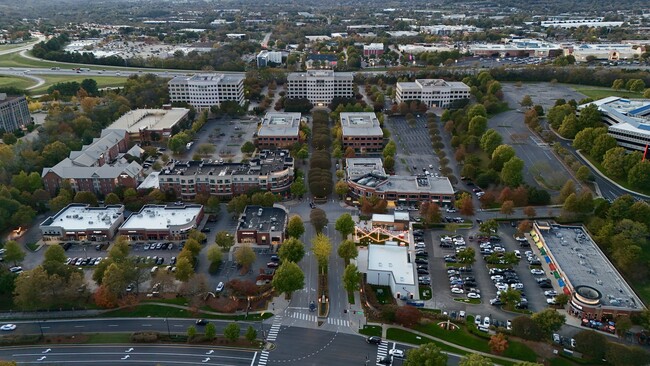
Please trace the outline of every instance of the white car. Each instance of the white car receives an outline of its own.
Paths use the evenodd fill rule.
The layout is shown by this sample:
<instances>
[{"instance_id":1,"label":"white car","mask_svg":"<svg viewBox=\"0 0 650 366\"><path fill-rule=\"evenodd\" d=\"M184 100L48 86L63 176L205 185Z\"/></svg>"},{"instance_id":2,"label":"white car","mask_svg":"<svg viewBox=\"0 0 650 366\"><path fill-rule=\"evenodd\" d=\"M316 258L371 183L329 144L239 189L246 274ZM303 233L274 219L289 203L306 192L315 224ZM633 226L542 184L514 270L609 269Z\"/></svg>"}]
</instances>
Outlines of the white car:
<instances>
[{"instance_id":1,"label":"white car","mask_svg":"<svg viewBox=\"0 0 650 366\"><path fill-rule=\"evenodd\" d=\"M455 208L447 208L446 211L448 213L453 213L457 212Z\"/></svg>"},{"instance_id":2,"label":"white car","mask_svg":"<svg viewBox=\"0 0 650 366\"><path fill-rule=\"evenodd\" d=\"M511 320L507 320L506 325L506 329L508 330L512 330L512 324Z\"/></svg>"},{"instance_id":3,"label":"white car","mask_svg":"<svg viewBox=\"0 0 650 366\"><path fill-rule=\"evenodd\" d=\"M481 315L476 315L475 318L475 325L479 326L480 325L482 324L482 320Z\"/></svg>"},{"instance_id":4,"label":"white car","mask_svg":"<svg viewBox=\"0 0 650 366\"><path fill-rule=\"evenodd\" d=\"M500 283L498 283L494 286L498 289L496 290L506 291L508 289L508 285L506 284Z\"/></svg>"},{"instance_id":5,"label":"white car","mask_svg":"<svg viewBox=\"0 0 650 366\"><path fill-rule=\"evenodd\" d=\"M216 292L218 293L222 291L223 291L224 287L225 286L223 282L219 282L219 283L216 288Z\"/></svg>"},{"instance_id":6,"label":"white car","mask_svg":"<svg viewBox=\"0 0 650 366\"><path fill-rule=\"evenodd\" d=\"M504 279L505 278L501 275L493 275L492 277L491 275L491 280L496 281L500 281Z\"/></svg>"},{"instance_id":7,"label":"white car","mask_svg":"<svg viewBox=\"0 0 650 366\"><path fill-rule=\"evenodd\" d=\"M464 292L464 290L460 288L451 288L451 292L454 294L463 294Z\"/></svg>"},{"instance_id":8,"label":"white car","mask_svg":"<svg viewBox=\"0 0 650 366\"><path fill-rule=\"evenodd\" d=\"M466 314L467 313L463 310L462 309L459 313L459 318L465 318Z\"/></svg>"},{"instance_id":9,"label":"white car","mask_svg":"<svg viewBox=\"0 0 650 366\"><path fill-rule=\"evenodd\" d=\"M16 329L16 325L14 324L5 324L0 327L0 330L5 331L12 331Z\"/></svg>"},{"instance_id":10,"label":"white car","mask_svg":"<svg viewBox=\"0 0 650 366\"><path fill-rule=\"evenodd\" d=\"M554 297L546 299L547 304L552 305L558 304L557 303L556 299L557 298Z\"/></svg>"},{"instance_id":11,"label":"white car","mask_svg":"<svg viewBox=\"0 0 650 366\"><path fill-rule=\"evenodd\" d=\"M544 291L544 295L548 297L553 297L557 296L557 292L553 290L546 290L548 291Z\"/></svg>"},{"instance_id":12,"label":"white car","mask_svg":"<svg viewBox=\"0 0 650 366\"><path fill-rule=\"evenodd\" d=\"M505 252L505 248L497 246L496 246L492 249L496 252L504 253Z\"/></svg>"},{"instance_id":13,"label":"white car","mask_svg":"<svg viewBox=\"0 0 650 366\"><path fill-rule=\"evenodd\" d=\"M531 269L531 274L536 275L543 275L545 274L543 270L535 268L536 269Z\"/></svg>"},{"instance_id":14,"label":"white car","mask_svg":"<svg viewBox=\"0 0 650 366\"><path fill-rule=\"evenodd\" d=\"M404 351L399 349L393 349L389 350L389 355L395 357L403 358L404 356Z\"/></svg>"},{"instance_id":15,"label":"white car","mask_svg":"<svg viewBox=\"0 0 650 366\"><path fill-rule=\"evenodd\" d=\"M514 253L517 258L521 258L521 254L519 250L514 250Z\"/></svg>"},{"instance_id":16,"label":"white car","mask_svg":"<svg viewBox=\"0 0 650 366\"><path fill-rule=\"evenodd\" d=\"M479 299L481 298L480 294L474 293L475 292L471 292L467 294L467 297L471 299Z\"/></svg>"},{"instance_id":17,"label":"white car","mask_svg":"<svg viewBox=\"0 0 650 366\"><path fill-rule=\"evenodd\" d=\"M485 327L489 327L491 323L490 320L491 319L487 316L483 318L483 326Z\"/></svg>"}]
</instances>

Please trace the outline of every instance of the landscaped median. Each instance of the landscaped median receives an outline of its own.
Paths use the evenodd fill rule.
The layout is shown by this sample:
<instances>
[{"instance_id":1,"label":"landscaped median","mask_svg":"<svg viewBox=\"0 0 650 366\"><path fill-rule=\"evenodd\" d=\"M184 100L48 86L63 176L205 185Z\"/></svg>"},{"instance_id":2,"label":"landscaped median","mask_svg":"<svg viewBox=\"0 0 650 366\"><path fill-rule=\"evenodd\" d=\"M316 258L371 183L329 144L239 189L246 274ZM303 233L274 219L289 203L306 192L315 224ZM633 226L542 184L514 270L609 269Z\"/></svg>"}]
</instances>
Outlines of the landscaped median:
<instances>
[{"instance_id":1,"label":"landscaped median","mask_svg":"<svg viewBox=\"0 0 650 366\"><path fill-rule=\"evenodd\" d=\"M249 313L246 318L246 314L220 314L206 310L199 310L195 312L191 311L190 308L181 305L161 303L142 303L133 307L127 307L105 312L99 317L146 317L169 318L194 318L199 317L211 319L232 320L238 320L257 321L270 318L274 315L270 312L254 313Z\"/></svg>"}]
</instances>

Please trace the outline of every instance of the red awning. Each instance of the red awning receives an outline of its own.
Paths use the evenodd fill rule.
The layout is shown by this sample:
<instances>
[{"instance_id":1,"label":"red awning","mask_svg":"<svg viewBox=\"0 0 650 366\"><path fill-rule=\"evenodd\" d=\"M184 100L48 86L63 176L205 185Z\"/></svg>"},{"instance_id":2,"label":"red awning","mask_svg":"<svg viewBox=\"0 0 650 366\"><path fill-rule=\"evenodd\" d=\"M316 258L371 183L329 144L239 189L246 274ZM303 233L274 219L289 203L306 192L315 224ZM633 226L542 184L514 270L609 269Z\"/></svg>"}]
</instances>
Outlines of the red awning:
<instances>
[{"instance_id":1,"label":"red awning","mask_svg":"<svg viewBox=\"0 0 650 366\"><path fill-rule=\"evenodd\" d=\"M563 286L563 292L567 295L571 295L571 291L565 286L564 288Z\"/></svg>"},{"instance_id":2,"label":"red awning","mask_svg":"<svg viewBox=\"0 0 650 366\"><path fill-rule=\"evenodd\" d=\"M556 269L555 265L553 264L555 263L550 263L549 267L551 271L555 271Z\"/></svg>"}]
</instances>

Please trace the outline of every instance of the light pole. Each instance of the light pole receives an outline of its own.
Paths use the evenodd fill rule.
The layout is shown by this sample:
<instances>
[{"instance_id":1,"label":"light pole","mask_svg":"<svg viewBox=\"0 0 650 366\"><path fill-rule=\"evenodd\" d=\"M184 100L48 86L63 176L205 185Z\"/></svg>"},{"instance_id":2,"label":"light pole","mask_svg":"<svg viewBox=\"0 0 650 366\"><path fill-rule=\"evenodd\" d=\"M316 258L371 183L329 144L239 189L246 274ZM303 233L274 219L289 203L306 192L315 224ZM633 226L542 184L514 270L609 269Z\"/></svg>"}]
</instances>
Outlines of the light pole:
<instances>
[{"instance_id":1,"label":"light pole","mask_svg":"<svg viewBox=\"0 0 650 366\"><path fill-rule=\"evenodd\" d=\"M39 318L38 323L41 335L41 339L45 338L44 337L44 335L42 326L41 322L43 321L40 319Z\"/></svg>"},{"instance_id":2,"label":"light pole","mask_svg":"<svg viewBox=\"0 0 650 366\"><path fill-rule=\"evenodd\" d=\"M164 320L166 324L168 332L168 338L171 338L171 334L170 329L168 317L167 316Z\"/></svg>"}]
</instances>

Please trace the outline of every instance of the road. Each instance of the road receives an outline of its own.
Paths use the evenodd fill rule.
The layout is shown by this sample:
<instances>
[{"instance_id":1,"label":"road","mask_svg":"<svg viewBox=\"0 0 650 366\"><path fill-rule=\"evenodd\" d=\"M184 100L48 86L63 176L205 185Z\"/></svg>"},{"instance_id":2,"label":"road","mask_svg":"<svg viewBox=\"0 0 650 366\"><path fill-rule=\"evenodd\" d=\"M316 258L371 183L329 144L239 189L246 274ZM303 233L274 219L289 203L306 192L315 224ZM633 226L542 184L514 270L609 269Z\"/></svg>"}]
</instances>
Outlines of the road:
<instances>
[{"instance_id":1,"label":"road","mask_svg":"<svg viewBox=\"0 0 650 366\"><path fill-rule=\"evenodd\" d=\"M253 350L235 349L230 349L206 346L168 345L139 345L61 345L6 347L0 349L0 359L16 360L19 365L41 364L54 365L94 365L98 364L115 365L143 364L154 365L158 364L171 365L197 365L202 364L209 365L248 366L253 365L259 353Z\"/></svg>"},{"instance_id":2,"label":"road","mask_svg":"<svg viewBox=\"0 0 650 366\"><path fill-rule=\"evenodd\" d=\"M272 32L267 32L269 33L266 33L262 41L261 42L261 47L265 49L269 48L268 47L268 43L272 34Z\"/></svg>"},{"instance_id":3,"label":"road","mask_svg":"<svg viewBox=\"0 0 650 366\"><path fill-rule=\"evenodd\" d=\"M0 50L0 55L2 55L14 53L32 49L34 45L46 39L45 38L44 36L40 36L34 41L32 41L25 44L24 45L13 48L3 49L5 50Z\"/></svg>"}]
</instances>

